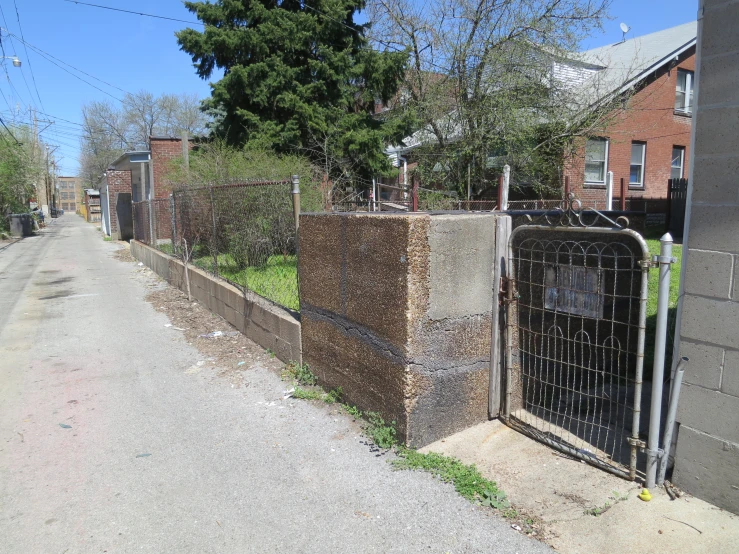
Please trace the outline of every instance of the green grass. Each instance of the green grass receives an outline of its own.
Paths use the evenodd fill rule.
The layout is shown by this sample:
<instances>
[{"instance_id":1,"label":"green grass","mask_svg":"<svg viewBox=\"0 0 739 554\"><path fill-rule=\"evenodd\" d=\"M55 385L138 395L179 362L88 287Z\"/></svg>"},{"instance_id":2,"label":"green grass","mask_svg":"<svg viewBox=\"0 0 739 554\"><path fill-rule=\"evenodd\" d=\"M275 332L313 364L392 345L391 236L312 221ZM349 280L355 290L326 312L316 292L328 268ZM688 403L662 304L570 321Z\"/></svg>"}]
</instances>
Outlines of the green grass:
<instances>
[{"instance_id":1,"label":"green grass","mask_svg":"<svg viewBox=\"0 0 739 554\"><path fill-rule=\"evenodd\" d=\"M276 303L293 310L299 310L299 304L297 270L297 255L276 255L270 256L266 264L260 267L249 267L239 270L230 254L220 254L217 259L219 276L233 283L244 287ZM193 264L210 272L215 272L213 257L208 255L194 257Z\"/></svg>"},{"instance_id":2,"label":"green grass","mask_svg":"<svg viewBox=\"0 0 739 554\"><path fill-rule=\"evenodd\" d=\"M654 340L656 328L656 319L658 299L659 273L659 268L651 268L649 272L649 293L647 305L647 317L644 372L644 376L651 376L654 362ZM665 359L665 373L670 372L672 357L672 350L675 333L675 323L679 293L680 273L682 258L682 245L674 244L672 255L677 259L677 263L673 264L671 270L666 354ZM645 239L652 255L660 255L660 245L659 238L665 233L649 229L645 235Z\"/></svg>"},{"instance_id":3,"label":"green grass","mask_svg":"<svg viewBox=\"0 0 739 554\"><path fill-rule=\"evenodd\" d=\"M391 462L395 469L405 469L423 471L430 473L442 481L452 483L456 491L467 500L491 507L500 510L508 510L510 505L504 492L498 488L496 483L482 476L477 468L473 465L466 465L455 458L436 453L430 453L424 454L408 448L399 448L397 452L398 458Z\"/></svg>"}]
</instances>

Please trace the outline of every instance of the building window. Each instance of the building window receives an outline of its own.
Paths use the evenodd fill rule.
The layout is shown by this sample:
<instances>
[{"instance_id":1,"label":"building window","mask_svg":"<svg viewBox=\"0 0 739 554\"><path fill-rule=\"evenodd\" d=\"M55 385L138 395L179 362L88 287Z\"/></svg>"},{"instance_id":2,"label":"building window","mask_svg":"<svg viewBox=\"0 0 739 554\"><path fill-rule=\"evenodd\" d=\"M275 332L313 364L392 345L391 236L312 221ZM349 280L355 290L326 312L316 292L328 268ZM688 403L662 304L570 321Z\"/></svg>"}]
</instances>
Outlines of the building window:
<instances>
[{"instance_id":1,"label":"building window","mask_svg":"<svg viewBox=\"0 0 739 554\"><path fill-rule=\"evenodd\" d=\"M608 140L604 139L588 139L586 146L585 167L585 182L595 184L605 184L605 179L607 171L608 147Z\"/></svg>"},{"instance_id":2,"label":"building window","mask_svg":"<svg viewBox=\"0 0 739 554\"><path fill-rule=\"evenodd\" d=\"M687 114L692 114L693 96L693 72L684 70L678 69L677 76L675 111Z\"/></svg>"},{"instance_id":3,"label":"building window","mask_svg":"<svg viewBox=\"0 0 739 554\"><path fill-rule=\"evenodd\" d=\"M633 186L644 187L644 172L645 158L646 144L642 143L632 142L631 155L630 174L629 185Z\"/></svg>"},{"instance_id":4,"label":"building window","mask_svg":"<svg viewBox=\"0 0 739 554\"><path fill-rule=\"evenodd\" d=\"M671 179L679 179L683 178L684 173L684 169L685 147L675 146L672 151L671 172Z\"/></svg>"}]
</instances>

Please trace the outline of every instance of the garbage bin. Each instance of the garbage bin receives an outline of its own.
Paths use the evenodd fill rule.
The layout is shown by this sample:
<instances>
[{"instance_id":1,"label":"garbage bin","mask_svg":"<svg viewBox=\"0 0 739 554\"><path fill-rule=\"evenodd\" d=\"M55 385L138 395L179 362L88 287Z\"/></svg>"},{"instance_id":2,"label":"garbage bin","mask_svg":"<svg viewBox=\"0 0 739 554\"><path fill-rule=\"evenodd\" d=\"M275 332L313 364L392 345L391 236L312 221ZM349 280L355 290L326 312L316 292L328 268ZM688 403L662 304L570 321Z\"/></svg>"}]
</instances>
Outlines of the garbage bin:
<instances>
[{"instance_id":1,"label":"garbage bin","mask_svg":"<svg viewBox=\"0 0 739 554\"><path fill-rule=\"evenodd\" d=\"M9 214L10 226L10 235L16 237L24 237L31 236L33 232L33 218L31 214Z\"/></svg>"}]
</instances>

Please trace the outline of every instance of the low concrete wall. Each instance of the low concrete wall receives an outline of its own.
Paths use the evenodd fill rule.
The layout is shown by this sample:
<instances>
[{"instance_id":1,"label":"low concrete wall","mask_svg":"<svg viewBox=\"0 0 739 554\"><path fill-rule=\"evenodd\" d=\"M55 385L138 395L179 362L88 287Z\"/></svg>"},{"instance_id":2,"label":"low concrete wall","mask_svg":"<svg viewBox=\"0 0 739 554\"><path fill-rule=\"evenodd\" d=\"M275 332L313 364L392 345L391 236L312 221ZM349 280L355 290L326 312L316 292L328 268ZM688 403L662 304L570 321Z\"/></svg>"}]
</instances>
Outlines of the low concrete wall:
<instances>
[{"instance_id":1,"label":"low concrete wall","mask_svg":"<svg viewBox=\"0 0 739 554\"><path fill-rule=\"evenodd\" d=\"M387 421L395 421L402 439L412 446L421 446L487 419L489 394L496 231L497 219L508 217L497 214L306 214L301 216L299 273L301 280L301 314L303 329L303 355L326 388L341 387L346 400L364 410L379 411Z\"/></svg>"},{"instance_id":2,"label":"low concrete wall","mask_svg":"<svg viewBox=\"0 0 739 554\"><path fill-rule=\"evenodd\" d=\"M218 314L249 338L264 348L271 349L279 359L285 362L296 361L301 363L301 324L293 314L248 291L243 292L236 287L197 268L188 266L191 296L212 312ZM130 242L132 255L173 286L186 291L186 284L184 266L179 260L136 240Z\"/></svg>"}]
</instances>

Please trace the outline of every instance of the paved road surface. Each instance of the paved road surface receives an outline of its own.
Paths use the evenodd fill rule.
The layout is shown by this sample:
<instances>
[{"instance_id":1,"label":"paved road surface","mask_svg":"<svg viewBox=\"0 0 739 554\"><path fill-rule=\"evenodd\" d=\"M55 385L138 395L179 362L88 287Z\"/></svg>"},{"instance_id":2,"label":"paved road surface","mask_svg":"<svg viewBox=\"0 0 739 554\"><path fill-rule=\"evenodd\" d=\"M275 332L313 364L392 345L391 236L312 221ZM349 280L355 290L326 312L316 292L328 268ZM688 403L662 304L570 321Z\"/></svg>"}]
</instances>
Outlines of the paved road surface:
<instances>
[{"instance_id":1,"label":"paved road surface","mask_svg":"<svg viewBox=\"0 0 739 554\"><path fill-rule=\"evenodd\" d=\"M284 384L268 369L250 369L248 388L235 390L223 379L185 372L200 356L180 335L164 329L167 319L144 300L150 280L137 266L114 259L115 244L102 242L98 232L75 215L64 215L45 232L0 250L0 552L27 554L97 553L392 552L546 552L548 548L513 531L508 523L463 501L451 488L421 473L393 472L384 458L377 458L358 440L356 428L347 417L332 415L325 407L281 399Z\"/></svg>"}]
</instances>

